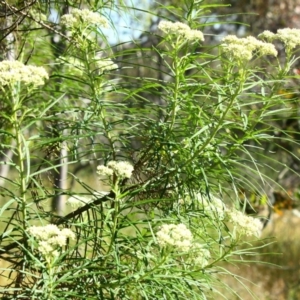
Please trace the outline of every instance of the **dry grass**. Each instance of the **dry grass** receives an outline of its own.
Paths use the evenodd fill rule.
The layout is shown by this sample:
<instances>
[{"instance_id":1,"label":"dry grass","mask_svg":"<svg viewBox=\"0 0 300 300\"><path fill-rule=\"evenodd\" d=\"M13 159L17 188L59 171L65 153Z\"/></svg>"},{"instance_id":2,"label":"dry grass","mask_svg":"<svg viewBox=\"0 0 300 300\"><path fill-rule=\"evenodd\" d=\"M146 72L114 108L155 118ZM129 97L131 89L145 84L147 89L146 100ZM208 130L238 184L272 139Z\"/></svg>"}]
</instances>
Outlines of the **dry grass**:
<instances>
[{"instance_id":1,"label":"dry grass","mask_svg":"<svg viewBox=\"0 0 300 300\"><path fill-rule=\"evenodd\" d=\"M275 213L272 220L267 226L264 233L264 237L274 237L274 242L262 249L257 259L266 264L250 264L238 266L226 265L224 266L233 273L245 278L244 283L253 293L257 297L253 297L234 277L225 276L220 279L240 295L234 298L225 292L223 294L231 300L237 299L248 300L252 299L267 300L300 300L300 218L297 211L288 210L279 215Z\"/></svg>"}]
</instances>

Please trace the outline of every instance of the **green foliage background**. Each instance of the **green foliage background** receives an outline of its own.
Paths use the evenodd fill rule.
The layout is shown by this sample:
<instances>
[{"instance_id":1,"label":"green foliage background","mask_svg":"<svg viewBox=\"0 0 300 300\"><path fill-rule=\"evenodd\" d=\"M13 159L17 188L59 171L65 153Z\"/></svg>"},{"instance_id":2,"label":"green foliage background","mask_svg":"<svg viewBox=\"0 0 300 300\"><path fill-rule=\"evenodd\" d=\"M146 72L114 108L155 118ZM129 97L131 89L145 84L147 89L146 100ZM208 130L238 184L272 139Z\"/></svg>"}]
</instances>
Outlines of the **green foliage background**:
<instances>
[{"instance_id":1,"label":"green foliage background","mask_svg":"<svg viewBox=\"0 0 300 300\"><path fill-rule=\"evenodd\" d=\"M170 3L156 4L155 13L136 8L137 14L152 22L152 30L142 32L140 39L111 46L107 35L99 27L91 25L69 29L62 24L43 19L41 14L49 15L51 9L56 11L58 17L70 12L72 8L88 8L109 18L110 10L127 15L134 9L133 4L114 1L33 3L5 2L0 5L8 12L2 21L3 35L1 42L3 60L12 57L25 63L45 66L50 78L42 88L29 90L19 86L17 91L19 107L14 105L15 94L2 85L0 121L1 155L2 166L9 165L9 172L1 175L3 182L0 187L3 206L0 211L2 226L0 256L8 263L2 269L3 283L1 293L4 299L211 299L222 296L218 292L220 285L218 274L231 272L218 263L222 261L250 261L257 249L232 231L229 224L216 213L210 214L204 207L203 198L213 207L215 197L236 208L250 206L257 203L241 203L240 191L249 190L261 195L271 197L272 190L280 185L277 174L298 159L293 150L297 143L295 130L277 124L284 115L297 120L297 100L287 91L293 74L291 70L297 60L296 52L288 52L286 57L277 59L255 55L253 61L240 64L228 58L216 43L188 42L176 36L166 36L154 26L161 19L184 22L192 28L203 31L221 21L207 22L207 16L215 9L223 9L223 5L191 0L182 2L181 6ZM205 267L192 264L188 255L160 247L154 235L166 223L188 225L195 239L210 251L212 258ZM56 259L42 256L28 231L29 226L48 224L71 228L76 234L76 240L67 242ZM135 168L131 179L103 178L96 185L87 181L87 175L97 178L96 165L104 165L113 160L130 161ZM70 196L89 198L88 203L68 213L61 204ZM107 70L97 67L99 62L111 62ZM59 177L67 165L67 179ZM273 153L279 149L283 160Z\"/></svg>"}]
</instances>

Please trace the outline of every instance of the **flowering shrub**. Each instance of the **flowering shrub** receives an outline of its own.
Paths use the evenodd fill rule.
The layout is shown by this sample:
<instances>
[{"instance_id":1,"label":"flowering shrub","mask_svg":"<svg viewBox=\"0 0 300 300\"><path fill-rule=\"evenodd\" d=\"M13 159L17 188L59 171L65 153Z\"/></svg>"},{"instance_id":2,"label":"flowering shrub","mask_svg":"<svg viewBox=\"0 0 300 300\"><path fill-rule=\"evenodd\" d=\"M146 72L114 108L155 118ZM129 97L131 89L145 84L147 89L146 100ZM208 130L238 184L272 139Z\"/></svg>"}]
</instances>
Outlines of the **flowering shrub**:
<instances>
[{"instance_id":1,"label":"flowering shrub","mask_svg":"<svg viewBox=\"0 0 300 300\"><path fill-rule=\"evenodd\" d=\"M272 173L282 163L273 158L264 145L275 138L271 129L279 118L276 114L290 110L276 93L284 87L294 61L299 32L295 29L281 29L277 33L263 32L258 39L250 37L225 36L219 45L207 45L205 26L201 21L207 7L203 1L189 0L181 7L164 7L168 20L162 20L148 35L157 39L152 47L123 42L113 48L102 31L110 22L102 16L109 16L107 3L93 2L93 7L73 7L67 15L60 6L55 8L60 20L57 24L35 19L36 11L24 15L23 10L13 10L12 17L19 12L28 22L17 26L31 27L30 20L43 27L40 37L35 30L15 40L15 51L21 53L16 60L0 62L1 110L1 166L9 166L12 171L2 176L1 196L5 199L0 214L4 227L1 237L0 257L12 263L3 273L9 280L0 288L0 293L8 299L218 299L219 275L227 272L223 262L247 262L255 249L250 243L260 237L262 226L260 219L240 211L238 190L247 185L261 191L273 180L263 167L269 163ZM276 39L285 45L286 59L277 59ZM48 13L48 5L40 3L31 3L32 9L45 8L41 13ZM41 39L40 47L29 48Z\"/></svg>"}]
</instances>

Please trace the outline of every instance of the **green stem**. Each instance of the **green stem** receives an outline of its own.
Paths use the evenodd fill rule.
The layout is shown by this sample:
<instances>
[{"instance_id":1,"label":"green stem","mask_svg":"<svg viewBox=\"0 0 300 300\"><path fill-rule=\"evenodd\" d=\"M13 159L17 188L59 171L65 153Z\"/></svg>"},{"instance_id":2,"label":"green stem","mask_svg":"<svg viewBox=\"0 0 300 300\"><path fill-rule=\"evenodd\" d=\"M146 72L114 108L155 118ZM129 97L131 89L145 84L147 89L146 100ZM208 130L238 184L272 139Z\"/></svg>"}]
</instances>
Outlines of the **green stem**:
<instances>
[{"instance_id":1,"label":"green stem","mask_svg":"<svg viewBox=\"0 0 300 300\"><path fill-rule=\"evenodd\" d=\"M109 142L112 152L112 159L115 160L116 158L116 154L114 142L113 143L112 137L110 131L108 127L109 127L106 120L105 115L106 115L106 111L104 107L102 106L101 105L100 111L100 115L103 123L107 138Z\"/></svg>"},{"instance_id":2,"label":"green stem","mask_svg":"<svg viewBox=\"0 0 300 300\"><path fill-rule=\"evenodd\" d=\"M93 54L92 58L90 54L88 51L84 53L85 60L84 63L85 63L85 67L88 71L88 76L93 97L95 99L95 103L94 110L95 114L94 115L100 114L101 120L103 123L105 134L109 142L112 152L112 159L115 160L116 158L116 152L114 143L112 139L113 138L110 131L109 125L106 119L106 110L104 106L101 102L101 96L103 96L103 94L99 86L101 86L101 82L97 81L97 79L95 79L95 75L93 71L90 70L90 63L91 63L94 56ZM100 80L99 77L98 80Z\"/></svg>"},{"instance_id":3,"label":"green stem","mask_svg":"<svg viewBox=\"0 0 300 300\"><path fill-rule=\"evenodd\" d=\"M183 167L187 165L192 162L195 158L199 156L199 155L210 143L214 138L224 122L225 118L227 114L230 110L231 109L234 102L242 89L243 85L243 82L241 82L238 88L234 94L232 95L230 100L218 123L217 125L210 136L196 152L188 159L187 159L181 167Z\"/></svg>"},{"instance_id":4,"label":"green stem","mask_svg":"<svg viewBox=\"0 0 300 300\"><path fill-rule=\"evenodd\" d=\"M204 269L207 269L215 266L216 264L217 263L221 261L225 260L225 259L229 254L230 256L230 254L234 248L235 247L239 244L238 243L234 243L230 245L228 250L227 251L225 250L223 254L218 258L211 263L205 266Z\"/></svg>"},{"instance_id":5,"label":"green stem","mask_svg":"<svg viewBox=\"0 0 300 300\"><path fill-rule=\"evenodd\" d=\"M279 77L280 81L275 83L271 89L271 91L267 98L271 99L277 95L278 91L282 85L282 79L285 78L289 71L291 66L290 63L291 57L291 53L289 52L288 51L287 56L283 69L280 65L279 59L278 61ZM261 120L266 110L268 110L270 106L269 107L269 103L264 101L264 107L259 111L259 115L256 116L256 122L254 122L249 130L249 132L252 132L257 126Z\"/></svg>"},{"instance_id":6,"label":"green stem","mask_svg":"<svg viewBox=\"0 0 300 300\"><path fill-rule=\"evenodd\" d=\"M22 226L25 231L27 226L26 224L27 218L27 205L26 196L27 182L25 172L25 165L26 155L24 154L25 144L25 138L22 133L22 123L24 115L20 116L21 109L20 105L21 101L17 92L13 96L13 108L12 106L13 113L11 118L14 134L16 141L16 145L17 163L19 170L19 194L22 216Z\"/></svg>"},{"instance_id":7,"label":"green stem","mask_svg":"<svg viewBox=\"0 0 300 300\"><path fill-rule=\"evenodd\" d=\"M114 185L112 191L115 193L114 206L113 205L114 210L112 214L113 227L112 227L110 244L109 245L105 258L103 262L103 266L105 266L107 262L109 255L112 249L114 244L115 244L115 240L117 236L117 232L119 216L120 208L120 193L118 183L119 185L118 179L116 179L115 183L112 185Z\"/></svg>"},{"instance_id":8,"label":"green stem","mask_svg":"<svg viewBox=\"0 0 300 300\"><path fill-rule=\"evenodd\" d=\"M177 108L179 91L180 81L180 71L178 58L178 54L176 48L174 51L174 67L175 83L174 88L173 99L171 99L172 103L172 109L171 116L172 114L170 130L172 130L174 126L176 118L176 112Z\"/></svg>"},{"instance_id":9,"label":"green stem","mask_svg":"<svg viewBox=\"0 0 300 300\"><path fill-rule=\"evenodd\" d=\"M53 299L53 284L54 270L55 270L52 266L51 261L51 257L47 257L49 258L46 258L48 267L48 279L46 291L47 291L45 296L46 296L48 300Z\"/></svg>"}]
</instances>

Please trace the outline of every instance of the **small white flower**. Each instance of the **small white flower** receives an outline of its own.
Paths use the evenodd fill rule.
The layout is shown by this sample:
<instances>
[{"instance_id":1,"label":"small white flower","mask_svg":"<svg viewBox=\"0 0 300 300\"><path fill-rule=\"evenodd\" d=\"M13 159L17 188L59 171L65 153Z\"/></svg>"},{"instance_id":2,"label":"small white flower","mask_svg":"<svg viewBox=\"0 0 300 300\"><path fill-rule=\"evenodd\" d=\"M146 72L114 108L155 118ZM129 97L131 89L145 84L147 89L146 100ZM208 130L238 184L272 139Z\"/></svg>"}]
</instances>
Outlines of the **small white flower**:
<instances>
[{"instance_id":1,"label":"small white flower","mask_svg":"<svg viewBox=\"0 0 300 300\"><path fill-rule=\"evenodd\" d=\"M74 239L75 239L75 234L70 229L66 228L63 228L58 235L53 236L47 240L48 243L54 246L57 246L62 247L66 245L67 238Z\"/></svg>"},{"instance_id":2,"label":"small white flower","mask_svg":"<svg viewBox=\"0 0 300 300\"><path fill-rule=\"evenodd\" d=\"M32 226L28 228L28 232L37 239L42 240L46 240L51 237L51 236L60 234L60 230L57 226L52 224L49 224L45 226Z\"/></svg>"},{"instance_id":3,"label":"small white flower","mask_svg":"<svg viewBox=\"0 0 300 300\"><path fill-rule=\"evenodd\" d=\"M198 30L193 30L187 25L183 23L179 22L175 22L175 23L167 21L161 21L158 26L159 29L164 32L164 33L182 37L186 39L191 41L195 40L204 41L204 36L202 32Z\"/></svg>"},{"instance_id":4,"label":"small white flower","mask_svg":"<svg viewBox=\"0 0 300 300\"><path fill-rule=\"evenodd\" d=\"M117 168L117 161L109 161L107 165L109 168L113 170Z\"/></svg>"},{"instance_id":5,"label":"small white flower","mask_svg":"<svg viewBox=\"0 0 300 300\"><path fill-rule=\"evenodd\" d=\"M294 49L295 47L300 45L300 29L283 28L285 29L280 29L277 31L276 38L283 42L288 49Z\"/></svg>"},{"instance_id":6,"label":"small white flower","mask_svg":"<svg viewBox=\"0 0 300 300\"><path fill-rule=\"evenodd\" d=\"M192 246L192 241L193 237L191 231L183 224L177 224L179 225L171 224L164 224L156 234L157 243L162 247L166 247L170 246L176 248L180 251L184 251L185 252L189 250Z\"/></svg>"},{"instance_id":7,"label":"small white flower","mask_svg":"<svg viewBox=\"0 0 300 300\"><path fill-rule=\"evenodd\" d=\"M42 239L40 227L36 226L32 226L27 229L28 233L36 238L40 238Z\"/></svg>"},{"instance_id":8,"label":"small white flower","mask_svg":"<svg viewBox=\"0 0 300 300\"><path fill-rule=\"evenodd\" d=\"M225 53L231 58L235 60L248 61L252 59L253 55L251 50L246 48L244 45L232 44L223 44L222 46L221 44L224 53Z\"/></svg>"},{"instance_id":9,"label":"small white flower","mask_svg":"<svg viewBox=\"0 0 300 300\"><path fill-rule=\"evenodd\" d=\"M208 198L209 197L199 194L196 197L199 202L200 206L202 207L205 214L215 219L216 218L219 220L224 220L226 217L227 208L223 201L218 198L217 198L212 195Z\"/></svg>"},{"instance_id":10,"label":"small white flower","mask_svg":"<svg viewBox=\"0 0 300 300\"><path fill-rule=\"evenodd\" d=\"M67 238L69 238L73 240L75 239L75 235L73 231L67 228L64 228L61 230L61 234Z\"/></svg>"},{"instance_id":11,"label":"small white flower","mask_svg":"<svg viewBox=\"0 0 300 300\"><path fill-rule=\"evenodd\" d=\"M51 252L51 256L54 258L60 257L59 256L59 252L56 250L55 250Z\"/></svg>"},{"instance_id":12,"label":"small white flower","mask_svg":"<svg viewBox=\"0 0 300 300\"><path fill-rule=\"evenodd\" d=\"M97 167L97 171L98 175L108 176L112 176L114 174L118 177L123 179L126 178L130 178L134 169L132 165L128 162L124 161L111 161L105 166L101 165Z\"/></svg>"},{"instance_id":13,"label":"small white flower","mask_svg":"<svg viewBox=\"0 0 300 300\"><path fill-rule=\"evenodd\" d=\"M112 169L102 165L100 165L97 167L97 171L98 175L107 176L111 176L113 175L113 171Z\"/></svg>"},{"instance_id":14,"label":"small white flower","mask_svg":"<svg viewBox=\"0 0 300 300\"><path fill-rule=\"evenodd\" d=\"M251 60L254 54L258 54L261 56L266 55L270 55L277 56L277 52L274 45L270 43L262 42L251 36L244 38L239 38L233 35L227 35L222 41L221 47L223 52L230 58L242 62Z\"/></svg>"},{"instance_id":15,"label":"small white flower","mask_svg":"<svg viewBox=\"0 0 300 300\"><path fill-rule=\"evenodd\" d=\"M130 178L134 169L132 165L128 162L124 161L111 161L106 165L113 170L118 177L123 178Z\"/></svg>"},{"instance_id":16,"label":"small white flower","mask_svg":"<svg viewBox=\"0 0 300 300\"><path fill-rule=\"evenodd\" d=\"M260 46L259 44L257 48L257 49L259 53L261 56L266 55L271 55L276 57L278 53L273 44L261 42Z\"/></svg>"},{"instance_id":17,"label":"small white flower","mask_svg":"<svg viewBox=\"0 0 300 300\"><path fill-rule=\"evenodd\" d=\"M34 66L26 65L18 61L0 61L0 85L12 85L18 82L22 83L24 85L36 87L43 85L45 81L49 78L46 70L42 67L38 67Z\"/></svg>"},{"instance_id":18,"label":"small white flower","mask_svg":"<svg viewBox=\"0 0 300 300\"><path fill-rule=\"evenodd\" d=\"M184 33L184 37L188 40L192 41L195 40L204 41L204 36L202 32L198 30L189 30Z\"/></svg>"},{"instance_id":19,"label":"small white flower","mask_svg":"<svg viewBox=\"0 0 300 300\"><path fill-rule=\"evenodd\" d=\"M63 235L56 235L58 236L54 236L48 239L47 242L48 243L51 245L56 246L62 247L66 245L66 237Z\"/></svg>"},{"instance_id":20,"label":"small white flower","mask_svg":"<svg viewBox=\"0 0 300 300\"><path fill-rule=\"evenodd\" d=\"M168 34L178 34L183 33L191 29L190 28L188 25L180 22L173 22L175 23L168 21L162 21L158 24L158 28L162 31Z\"/></svg>"},{"instance_id":21,"label":"small white flower","mask_svg":"<svg viewBox=\"0 0 300 300\"><path fill-rule=\"evenodd\" d=\"M272 42L276 37L276 35L270 31L268 30L263 31L260 35L259 33L258 38L265 40L269 42Z\"/></svg>"},{"instance_id":22,"label":"small white flower","mask_svg":"<svg viewBox=\"0 0 300 300\"><path fill-rule=\"evenodd\" d=\"M52 224L48 224L48 225L41 227L40 226L41 231L43 231L49 235L47 236L52 236L61 234L60 233L60 230L56 225Z\"/></svg>"},{"instance_id":23,"label":"small white flower","mask_svg":"<svg viewBox=\"0 0 300 300\"><path fill-rule=\"evenodd\" d=\"M208 250L202 245L198 243L194 243L191 249L190 254L191 261L196 265L201 267L202 268L208 265L209 264L209 260L211 257L210 251Z\"/></svg>"},{"instance_id":24,"label":"small white flower","mask_svg":"<svg viewBox=\"0 0 300 300\"><path fill-rule=\"evenodd\" d=\"M38 251L45 256L51 257L58 256L54 254L58 247L62 247L66 245L66 238L75 239L75 234L70 229L66 228L60 230L57 226L52 224L49 224L45 226L32 226L27 229L28 233L34 237L38 242Z\"/></svg>"},{"instance_id":25,"label":"small white flower","mask_svg":"<svg viewBox=\"0 0 300 300\"><path fill-rule=\"evenodd\" d=\"M261 33L258 37L260 38L268 41L279 40L284 43L284 44L286 48L291 50L295 48L296 46L300 46L300 29L290 28L285 28L283 29L279 29L276 34L273 33L269 31L268 30Z\"/></svg>"},{"instance_id":26,"label":"small white flower","mask_svg":"<svg viewBox=\"0 0 300 300\"><path fill-rule=\"evenodd\" d=\"M52 245L46 241L41 241L39 242L38 251L45 256L47 256L51 253L53 253L54 249Z\"/></svg>"},{"instance_id":27,"label":"small white flower","mask_svg":"<svg viewBox=\"0 0 300 300\"><path fill-rule=\"evenodd\" d=\"M77 20L75 16L71 14L66 14L61 17L61 23L64 25L68 27L73 27L77 22Z\"/></svg>"},{"instance_id":28,"label":"small white flower","mask_svg":"<svg viewBox=\"0 0 300 300\"><path fill-rule=\"evenodd\" d=\"M61 23L67 27L74 28L81 26L98 25L96 26L108 27L108 21L102 16L99 13L93 12L87 9L78 9L74 8L70 14L66 14L61 17Z\"/></svg>"},{"instance_id":29,"label":"small white flower","mask_svg":"<svg viewBox=\"0 0 300 300\"><path fill-rule=\"evenodd\" d=\"M227 212L228 217L228 221L233 224L234 228L234 233L240 235L253 236L260 237L263 226L259 219L256 219L250 216L248 216L241 212L235 209Z\"/></svg>"}]
</instances>

